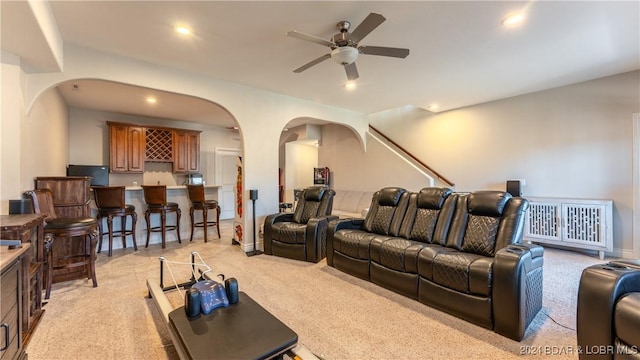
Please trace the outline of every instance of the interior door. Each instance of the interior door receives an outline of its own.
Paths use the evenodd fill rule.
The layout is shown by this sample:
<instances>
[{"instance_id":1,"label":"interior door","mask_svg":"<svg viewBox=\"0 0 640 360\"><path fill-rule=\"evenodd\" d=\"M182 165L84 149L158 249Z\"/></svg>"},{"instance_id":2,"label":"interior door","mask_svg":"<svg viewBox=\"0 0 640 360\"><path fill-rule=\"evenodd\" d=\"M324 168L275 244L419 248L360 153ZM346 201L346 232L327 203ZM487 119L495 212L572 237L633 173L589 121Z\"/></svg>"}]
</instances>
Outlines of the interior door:
<instances>
[{"instance_id":1,"label":"interior door","mask_svg":"<svg viewBox=\"0 0 640 360\"><path fill-rule=\"evenodd\" d=\"M218 199L221 210L220 219L233 219L235 216L235 201L234 188L236 184L237 175L236 162L237 159L241 154L240 150L234 149L216 149L216 183L221 185Z\"/></svg>"}]
</instances>

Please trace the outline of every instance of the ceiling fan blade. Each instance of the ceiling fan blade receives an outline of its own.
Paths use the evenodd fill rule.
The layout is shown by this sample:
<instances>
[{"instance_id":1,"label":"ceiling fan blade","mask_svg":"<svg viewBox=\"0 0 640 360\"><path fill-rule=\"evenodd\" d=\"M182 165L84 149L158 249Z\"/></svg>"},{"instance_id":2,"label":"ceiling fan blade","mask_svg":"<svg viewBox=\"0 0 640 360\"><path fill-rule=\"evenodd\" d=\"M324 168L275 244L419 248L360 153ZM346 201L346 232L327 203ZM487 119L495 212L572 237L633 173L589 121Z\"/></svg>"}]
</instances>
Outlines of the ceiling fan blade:
<instances>
[{"instance_id":1,"label":"ceiling fan blade","mask_svg":"<svg viewBox=\"0 0 640 360\"><path fill-rule=\"evenodd\" d=\"M352 63L344 66L345 68L348 80L351 81L358 79L359 76L355 61Z\"/></svg>"},{"instance_id":2,"label":"ceiling fan blade","mask_svg":"<svg viewBox=\"0 0 640 360\"><path fill-rule=\"evenodd\" d=\"M355 29L350 35L350 39L357 43L367 36L371 32L386 20L382 15L375 13L370 13Z\"/></svg>"},{"instance_id":3,"label":"ceiling fan blade","mask_svg":"<svg viewBox=\"0 0 640 360\"><path fill-rule=\"evenodd\" d=\"M406 58L409 54L410 50L403 48L382 47L376 46L362 46L358 48L362 54L373 55L385 56L401 58Z\"/></svg>"},{"instance_id":4,"label":"ceiling fan blade","mask_svg":"<svg viewBox=\"0 0 640 360\"><path fill-rule=\"evenodd\" d=\"M288 36L315 43L322 45L331 47L336 45L332 42L312 35L302 33L294 30L292 31L287 32L287 36Z\"/></svg>"},{"instance_id":5,"label":"ceiling fan blade","mask_svg":"<svg viewBox=\"0 0 640 360\"><path fill-rule=\"evenodd\" d=\"M295 73L299 73L317 64L330 58L331 58L331 54L326 54L322 56L298 68L293 71Z\"/></svg>"}]
</instances>

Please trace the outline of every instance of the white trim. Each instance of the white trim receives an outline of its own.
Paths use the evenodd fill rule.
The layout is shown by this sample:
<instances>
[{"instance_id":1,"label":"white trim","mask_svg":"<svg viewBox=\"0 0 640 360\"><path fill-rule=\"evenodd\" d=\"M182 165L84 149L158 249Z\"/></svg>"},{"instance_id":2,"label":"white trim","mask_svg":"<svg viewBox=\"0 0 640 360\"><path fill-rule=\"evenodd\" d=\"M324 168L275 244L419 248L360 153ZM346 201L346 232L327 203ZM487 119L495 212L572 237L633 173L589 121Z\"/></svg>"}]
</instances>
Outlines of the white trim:
<instances>
[{"instance_id":1,"label":"white trim","mask_svg":"<svg viewBox=\"0 0 640 360\"><path fill-rule=\"evenodd\" d=\"M633 159L632 163L633 173L633 188L632 231L632 249L634 258L640 258L640 177L640 113L635 113L633 116Z\"/></svg>"}]
</instances>

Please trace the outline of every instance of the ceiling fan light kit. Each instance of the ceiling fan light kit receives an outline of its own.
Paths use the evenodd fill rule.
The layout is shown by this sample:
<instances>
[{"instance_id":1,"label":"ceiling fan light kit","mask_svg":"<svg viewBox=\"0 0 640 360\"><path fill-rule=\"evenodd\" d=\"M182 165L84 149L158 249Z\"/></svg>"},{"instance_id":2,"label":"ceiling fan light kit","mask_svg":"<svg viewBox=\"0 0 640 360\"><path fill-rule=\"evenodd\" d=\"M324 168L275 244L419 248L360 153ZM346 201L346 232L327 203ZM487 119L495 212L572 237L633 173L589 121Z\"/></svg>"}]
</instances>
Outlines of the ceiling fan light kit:
<instances>
[{"instance_id":1,"label":"ceiling fan light kit","mask_svg":"<svg viewBox=\"0 0 640 360\"><path fill-rule=\"evenodd\" d=\"M374 13L370 13L364 20L352 33L348 32L351 25L350 21L341 21L336 24L340 32L332 37L330 41L311 35L299 32L294 30L287 33L288 36L326 46L332 50L329 54L325 54L294 70L294 73L299 73L328 59L331 58L338 64L344 66L348 78L351 82L359 77L355 62L360 54L392 57L401 58L406 58L409 54L409 49L373 46L358 46L359 42L382 23L386 20L382 15Z\"/></svg>"},{"instance_id":2,"label":"ceiling fan light kit","mask_svg":"<svg viewBox=\"0 0 640 360\"><path fill-rule=\"evenodd\" d=\"M354 62L358 57L359 53L358 49L350 46L340 47L334 49L331 53L331 58L338 64L343 65L348 65Z\"/></svg>"}]
</instances>

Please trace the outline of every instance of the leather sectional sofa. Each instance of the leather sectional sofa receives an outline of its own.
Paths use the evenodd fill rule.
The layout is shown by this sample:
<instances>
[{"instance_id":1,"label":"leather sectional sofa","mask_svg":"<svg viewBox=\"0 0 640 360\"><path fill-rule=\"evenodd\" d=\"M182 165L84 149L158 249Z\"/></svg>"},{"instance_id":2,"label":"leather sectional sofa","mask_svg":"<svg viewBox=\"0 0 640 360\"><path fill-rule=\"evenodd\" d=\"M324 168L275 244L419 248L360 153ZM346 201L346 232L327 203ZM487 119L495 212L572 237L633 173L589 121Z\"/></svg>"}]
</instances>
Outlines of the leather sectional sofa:
<instances>
[{"instance_id":1,"label":"leather sectional sofa","mask_svg":"<svg viewBox=\"0 0 640 360\"><path fill-rule=\"evenodd\" d=\"M518 341L522 339L527 328L542 306L543 250L542 246L521 244L528 200L499 191L483 191L461 194L446 188L426 188L414 194L400 188L385 188L373 194L371 206L365 219L341 219L330 222L327 234L327 264L342 271L369 281Z\"/></svg>"},{"instance_id":2,"label":"leather sectional sofa","mask_svg":"<svg viewBox=\"0 0 640 360\"><path fill-rule=\"evenodd\" d=\"M577 306L577 339L580 359L640 359L640 260L622 260L600 265L590 266L583 270L579 286Z\"/></svg>"}]
</instances>

